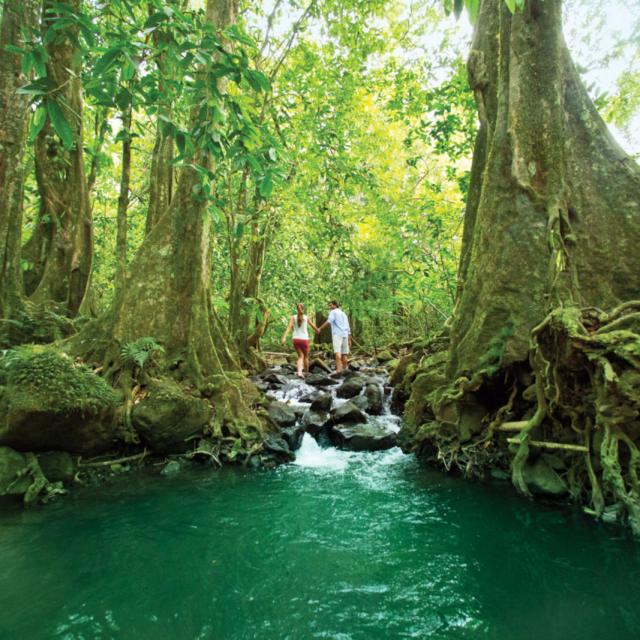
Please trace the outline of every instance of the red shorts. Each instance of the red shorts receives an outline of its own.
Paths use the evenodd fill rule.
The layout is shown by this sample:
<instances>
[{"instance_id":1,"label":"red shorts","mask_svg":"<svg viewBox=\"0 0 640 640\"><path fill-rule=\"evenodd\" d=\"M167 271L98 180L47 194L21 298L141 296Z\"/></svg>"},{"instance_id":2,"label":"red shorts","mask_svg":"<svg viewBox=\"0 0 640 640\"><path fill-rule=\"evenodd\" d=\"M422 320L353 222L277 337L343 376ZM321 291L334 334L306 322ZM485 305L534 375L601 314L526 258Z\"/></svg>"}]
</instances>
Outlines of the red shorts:
<instances>
[{"instance_id":1,"label":"red shorts","mask_svg":"<svg viewBox=\"0 0 640 640\"><path fill-rule=\"evenodd\" d=\"M305 339L293 338L293 345L295 349L299 349L305 354L309 354L309 349L310 341L309 339Z\"/></svg>"}]
</instances>

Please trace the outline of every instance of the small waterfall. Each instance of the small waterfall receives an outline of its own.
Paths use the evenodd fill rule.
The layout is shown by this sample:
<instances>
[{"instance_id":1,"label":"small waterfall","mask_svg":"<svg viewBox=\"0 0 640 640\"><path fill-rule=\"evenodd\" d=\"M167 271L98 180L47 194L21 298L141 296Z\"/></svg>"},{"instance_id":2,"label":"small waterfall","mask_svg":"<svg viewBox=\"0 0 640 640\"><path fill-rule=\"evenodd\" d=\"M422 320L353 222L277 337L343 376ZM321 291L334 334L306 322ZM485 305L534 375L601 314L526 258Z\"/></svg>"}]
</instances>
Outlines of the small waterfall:
<instances>
[{"instance_id":1,"label":"small waterfall","mask_svg":"<svg viewBox=\"0 0 640 640\"><path fill-rule=\"evenodd\" d=\"M336 449L332 447L328 448L322 448L310 434L305 433L303 437L301 447L297 450L295 460L293 464L303 467L314 468L324 468L331 471L341 471L346 469L353 453Z\"/></svg>"}]
</instances>

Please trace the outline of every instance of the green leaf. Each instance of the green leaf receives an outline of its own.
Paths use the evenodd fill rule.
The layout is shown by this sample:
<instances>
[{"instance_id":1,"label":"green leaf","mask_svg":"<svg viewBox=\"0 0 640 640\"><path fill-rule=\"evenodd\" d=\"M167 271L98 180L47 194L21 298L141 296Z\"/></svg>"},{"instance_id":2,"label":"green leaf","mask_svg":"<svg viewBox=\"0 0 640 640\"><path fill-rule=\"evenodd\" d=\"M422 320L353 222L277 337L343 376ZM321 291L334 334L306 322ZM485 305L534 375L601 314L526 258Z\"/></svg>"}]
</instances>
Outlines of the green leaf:
<instances>
[{"instance_id":1,"label":"green leaf","mask_svg":"<svg viewBox=\"0 0 640 640\"><path fill-rule=\"evenodd\" d=\"M56 101L52 99L47 99L46 104L47 112L54 129L61 139L65 148L69 149L74 146L74 134L62 111L62 110Z\"/></svg>"},{"instance_id":2,"label":"green leaf","mask_svg":"<svg viewBox=\"0 0 640 640\"><path fill-rule=\"evenodd\" d=\"M176 145L180 154L184 156L186 145L186 136L184 132L178 131L175 136Z\"/></svg>"},{"instance_id":3,"label":"green leaf","mask_svg":"<svg viewBox=\"0 0 640 640\"><path fill-rule=\"evenodd\" d=\"M121 46L116 46L106 51L103 55L96 63L93 70L93 76L100 76L115 65L122 52Z\"/></svg>"},{"instance_id":4,"label":"green leaf","mask_svg":"<svg viewBox=\"0 0 640 640\"><path fill-rule=\"evenodd\" d=\"M40 78L30 83L23 86L16 90L16 93L27 95L45 95L51 91L54 87L53 82L47 78Z\"/></svg>"},{"instance_id":5,"label":"green leaf","mask_svg":"<svg viewBox=\"0 0 640 640\"><path fill-rule=\"evenodd\" d=\"M39 105L33 115L29 135L31 140L35 139L45 125L47 117L47 111L43 105Z\"/></svg>"},{"instance_id":6,"label":"green leaf","mask_svg":"<svg viewBox=\"0 0 640 640\"><path fill-rule=\"evenodd\" d=\"M463 0L454 0L454 4L453 11L456 18L457 19L459 18L463 9Z\"/></svg>"},{"instance_id":7,"label":"green leaf","mask_svg":"<svg viewBox=\"0 0 640 640\"><path fill-rule=\"evenodd\" d=\"M144 29L152 29L156 27L163 22L166 21L169 17L165 12L159 11L150 16L147 20L144 26Z\"/></svg>"},{"instance_id":8,"label":"green leaf","mask_svg":"<svg viewBox=\"0 0 640 640\"><path fill-rule=\"evenodd\" d=\"M515 13L516 9L516 0L505 0L505 2L511 13Z\"/></svg>"},{"instance_id":9,"label":"green leaf","mask_svg":"<svg viewBox=\"0 0 640 640\"><path fill-rule=\"evenodd\" d=\"M259 191L260 195L264 198L269 198L271 194L273 189L273 185L271 173L267 173L264 177L260 183L259 187Z\"/></svg>"},{"instance_id":10,"label":"green leaf","mask_svg":"<svg viewBox=\"0 0 640 640\"><path fill-rule=\"evenodd\" d=\"M245 70L245 76L251 87L258 92L263 91L265 92L269 90L271 86L269 80L265 75L260 72L250 69Z\"/></svg>"},{"instance_id":11,"label":"green leaf","mask_svg":"<svg viewBox=\"0 0 640 640\"><path fill-rule=\"evenodd\" d=\"M239 239L241 238L244 232L244 225L242 222L238 222L235 229L235 236L238 240Z\"/></svg>"}]
</instances>

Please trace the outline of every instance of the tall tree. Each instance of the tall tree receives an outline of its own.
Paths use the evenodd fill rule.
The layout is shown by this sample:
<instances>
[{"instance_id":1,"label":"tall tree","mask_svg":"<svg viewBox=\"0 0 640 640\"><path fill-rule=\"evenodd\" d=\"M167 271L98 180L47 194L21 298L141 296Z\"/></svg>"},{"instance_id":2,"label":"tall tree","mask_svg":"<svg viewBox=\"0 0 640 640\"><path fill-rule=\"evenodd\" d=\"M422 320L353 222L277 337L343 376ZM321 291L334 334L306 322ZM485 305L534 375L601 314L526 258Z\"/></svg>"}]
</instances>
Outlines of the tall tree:
<instances>
[{"instance_id":1,"label":"tall tree","mask_svg":"<svg viewBox=\"0 0 640 640\"><path fill-rule=\"evenodd\" d=\"M526 469L548 442L570 458L566 481L573 496L591 503L600 514L606 501L623 503L634 527L640 532L640 496L638 482L638 442L627 416L638 414L640 397L628 380L638 373L638 303L629 302L640 297L640 256L636 248L640 240L640 170L615 143L584 89L562 37L561 0L527 0L523 9L512 14L503 0L481 1L468 66L470 83L475 93L481 126L476 140L459 269L457 301L450 329L450 345L444 371L435 358L426 361L414 384L405 436L413 447L470 472L492 461L511 465L513 481L522 492L529 493ZM513 455L508 453L506 436L497 427L508 420L520 435L509 441L517 445ZM626 453L617 449L624 441Z\"/></svg>"},{"instance_id":2,"label":"tall tree","mask_svg":"<svg viewBox=\"0 0 640 640\"><path fill-rule=\"evenodd\" d=\"M0 263L0 318L10 318L19 306L22 292L22 280L20 262L24 172L23 162L29 113L29 96L18 92L19 88L26 84L27 77L22 68L20 51L32 37L38 23L40 1L28 0L18 7L15 2L4 2L2 8L2 19L0 35Z\"/></svg>"},{"instance_id":3,"label":"tall tree","mask_svg":"<svg viewBox=\"0 0 640 640\"><path fill-rule=\"evenodd\" d=\"M125 285L107 312L78 335L75 344L80 351L104 359L107 369L112 371L120 366L120 350L123 344L150 335L164 346L168 360L178 366L183 365L186 377L199 386L229 370L239 369L236 359L229 348L222 324L210 305L210 219L207 213L207 184L211 174L211 108L219 109L219 66L217 62L221 30L235 21L238 8L236 0L208 0L206 8L206 26L215 27L219 37L205 34L199 58L208 60L196 74L191 93L191 112L188 125L189 143L183 145L183 163L170 206L164 211L133 259Z\"/></svg>"},{"instance_id":4,"label":"tall tree","mask_svg":"<svg viewBox=\"0 0 640 640\"><path fill-rule=\"evenodd\" d=\"M37 136L35 144L35 162L40 204L36 227L25 248L24 256L31 264L25 278L26 293L36 302L54 301L63 304L71 315L76 315L86 294L91 272L93 244L92 217L84 164L83 141L83 105L81 75L82 57L78 43L79 23L68 18L81 12L81 0L68 0L57 2L46 0L44 4L43 34L47 55L46 75L49 89L44 101L48 119Z\"/></svg>"}]
</instances>

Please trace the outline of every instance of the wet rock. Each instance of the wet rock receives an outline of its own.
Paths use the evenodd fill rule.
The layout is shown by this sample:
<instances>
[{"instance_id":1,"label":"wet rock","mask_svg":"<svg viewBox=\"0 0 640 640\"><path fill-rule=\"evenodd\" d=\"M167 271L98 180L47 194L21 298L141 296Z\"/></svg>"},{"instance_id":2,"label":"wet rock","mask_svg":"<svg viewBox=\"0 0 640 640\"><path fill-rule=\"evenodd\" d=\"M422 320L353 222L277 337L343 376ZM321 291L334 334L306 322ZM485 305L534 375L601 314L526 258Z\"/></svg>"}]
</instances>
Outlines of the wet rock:
<instances>
[{"instance_id":1,"label":"wet rock","mask_svg":"<svg viewBox=\"0 0 640 640\"><path fill-rule=\"evenodd\" d=\"M359 395L351 400L356 406L364 412L368 412L367 411L369 405L368 401L366 397L362 395Z\"/></svg>"},{"instance_id":2,"label":"wet rock","mask_svg":"<svg viewBox=\"0 0 640 640\"><path fill-rule=\"evenodd\" d=\"M286 441L291 451L297 450L300 446L305 432L305 428L303 424L298 424L293 426L284 428L281 431L282 438Z\"/></svg>"},{"instance_id":3,"label":"wet rock","mask_svg":"<svg viewBox=\"0 0 640 640\"><path fill-rule=\"evenodd\" d=\"M375 451L387 449L396 446L396 433L377 425L365 424L342 424L331 427L330 436L331 439L337 447L357 451Z\"/></svg>"},{"instance_id":4,"label":"wet rock","mask_svg":"<svg viewBox=\"0 0 640 640\"><path fill-rule=\"evenodd\" d=\"M150 385L147 396L134 406L132 413L132 423L144 444L157 453L185 452L189 447L189 439L202 433L213 417L213 409L201 398L190 396L175 382L168 380L159 380Z\"/></svg>"},{"instance_id":5,"label":"wet rock","mask_svg":"<svg viewBox=\"0 0 640 640\"><path fill-rule=\"evenodd\" d=\"M262 381L268 384L272 388L276 388L285 385L288 381L287 377L277 373L273 372L269 372L261 377Z\"/></svg>"},{"instance_id":6,"label":"wet rock","mask_svg":"<svg viewBox=\"0 0 640 640\"><path fill-rule=\"evenodd\" d=\"M310 410L316 412L327 412L331 409L332 403L332 398L331 394L327 393L322 393L317 396L311 403Z\"/></svg>"},{"instance_id":7,"label":"wet rock","mask_svg":"<svg viewBox=\"0 0 640 640\"><path fill-rule=\"evenodd\" d=\"M366 379L358 374L347 379L337 390L336 395L341 398L352 398L360 394L366 383Z\"/></svg>"},{"instance_id":8,"label":"wet rock","mask_svg":"<svg viewBox=\"0 0 640 640\"><path fill-rule=\"evenodd\" d=\"M366 415L353 402L348 401L330 412L330 420L332 424L348 423L350 424L365 423L367 419Z\"/></svg>"},{"instance_id":9,"label":"wet rock","mask_svg":"<svg viewBox=\"0 0 640 640\"><path fill-rule=\"evenodd\" d=\"M272 401L268 407L268 413L271 420L280 428L288 427L294 425L297 419L295 411L288 405L279 401Z\"/></svg>"},{"instance_id":10,"label":"wet rock","mask_svg":"<svg viewBox=\"0 0 640 640\"><path fill-rule=\"evenodd\" d=\"M174 475L180 472L182 468L180 464L177 460L171 460L163 467L160 473L164 476L169 476Z\"/></svg>"},{"instance_id":11,"label":"wet rock","mask_svg":"<svg viewBox=\"0 0 640 640\"><path fill-rule=\"evenodd\" d=\"M305 416L303 420L304 429L314 437L316 438L324 431L325 431L329 422L329 414L325 412L321 412L309 411Z\"/></svg>"},{"instance_id":12,"label":"wet rock","mask_svg":"<svg viewBox=\"0 0 640 640\"><path fill-rule=\"evenodd\" d=\"M311 373L318 373L322 372L327 373L331 373L331 368L326 362L319 358L315 358L310 362L309 369Z\"/></svg>"},{"instance_id":13,"label":"wet rock","mask_svg":"<svg viewBox=\"0 0 640 640\"><path fill-rule=\"evenodd\" d=\"M296 416L296 418L301 418L305 413L307 409L306 407L298 405L296 405L291 407Z\"/></svg>"},{"instance_id":14,"label":"wet rock","mask_svg":"<svg viewBox=\"0 0 640 640\"><path fill-rule=\"evenodd\" d=\"M319 387L325 387L337 384L338 381L327 375L319 373L315 373L308 376L305 381L309 385Z\"/></svg>"},{"instance_id":15,"label":"wet rock","mask_svg":"<svg viewBox=\"0 0 640 640\"><path fill-rule=\"evenodd\" d=\"M299 401L305 403L310 403L312 402L321 395L324 395L320 392L316 390L311 393L306 394L300 397Z\"/></svg>"},{"instance_id":16,"label":"wet rock","mask_svg":"<svg viewBox=\"0 0 640 640\"><path fill-rule=\"evenodd\" d=\"M525 465L523 473L524 479L532 493L539 495L544 495L558 497L565 495L568 491L566 483L558 474L547 462L544 458L540 457L533 463L529 463Z\"/></svg>"},{"instance_id":17,"label":"wet rock","mask_svg":"<svg viewBox=\"0 0 640 640\"><path fill-rule=\"evenodd\" d=\"M367 407L366 411L371 415L381 415L383 411L383 395L381 387L377 384L370 384L366 384L364 396L367 401Z\"/></svg>"},{"instance_id":18,"label":"wet rock","mask_svg":"<svg viewBox=\"0 0 640 640\"><path fill-rule=\"evenodd\" d=\"M292 460L296 457L292 453L285 439L273 434L267 434L263 442L263 449L268 452L272 458L280 462L287 462Z\"/></svg>"},{"instance_id":19,"label":"wet rock","mask_svg":"<svg viewBox=\"0 0 640 640\"><path fill-rule=\"evenodd\" d=\"M42 453L37 456L38 462L43 473L49 481L57 481L68 482L73 480L76 471L72 456L68 452L53 451Z\"/></svg>"}]
</instances>

